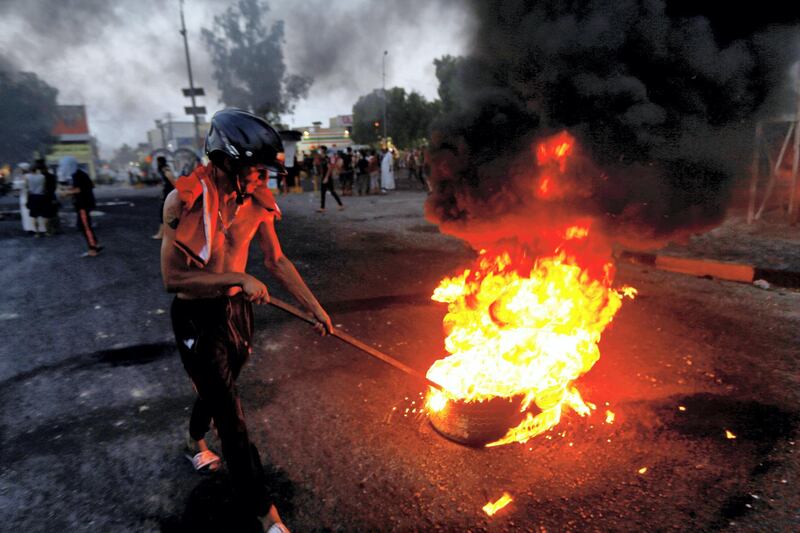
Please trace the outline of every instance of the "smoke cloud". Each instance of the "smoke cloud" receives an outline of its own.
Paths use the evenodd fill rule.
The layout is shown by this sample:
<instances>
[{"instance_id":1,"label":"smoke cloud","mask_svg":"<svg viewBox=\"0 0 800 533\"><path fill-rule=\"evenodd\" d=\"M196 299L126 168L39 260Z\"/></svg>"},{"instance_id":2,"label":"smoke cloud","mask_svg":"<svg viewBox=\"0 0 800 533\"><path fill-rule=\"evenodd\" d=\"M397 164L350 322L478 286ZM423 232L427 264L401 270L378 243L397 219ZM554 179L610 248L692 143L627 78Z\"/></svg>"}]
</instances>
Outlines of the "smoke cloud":
<instances>
[{"instance_id":1,"label":"smoke cloud","mask_svg":"<svg viewBox=\"0 0 800 533\"><path fill-rule=\"evenodd\" d=\"M316 83L324 90L352 84L355 79L366 77L374 82L373 88L380 84L382 50L391 50L390 61L408 61L420 45L418 27L429 24L443 24L455 19L466 26L468 15L464 11L463 5L453 0L441 0L437 2L422 0L398 0L390 2L361 1L335 4L336 9L331 9L331 2L324 0L310 0L305 2L303 12L309 16L308 31L303 34L302 38L294 39L289 34L291 59L296 69L305 74L313 76ZM408 52L394 57L401 45ZM400 85L399 80L390 78L388 82ZM287 19L287 30L291 33L292 29Z\"/></svg>"},{"instance_id":2,"label":"smoke cloud","mask_svg":"<svg viewBox=\"0 0 800 533\"><path fill-rule=\"evenodd\" d=\"M724 216L732 184L746 174L751 161L754 120L779 111L791 111L790 65L798 59L798 14L761 5L737 17L701 2L678 10L656 0L545 2L472 1L476 21L475 44L469 56L459 62L454 90L460 106L436 125L430 151L434 192L426 202L426 215L446 232L465 238L477 247L503 239L519 239L535 246L543 230L583 219L611 241L638 248L649 248L715 226ZM565 164L543 156L558 148L546 140L562 131L576 140Z\"/></svg>"},{"instance_id":3,"label":"smoke cloud","mask_svg":"<svg viewBox=\"0 0 800 533\"><path fill-rule=\"evenodd\" d=\"M182 39L180 33L179 0L145 0L117 2L94 0L1 0L0 11L6 29L0 37L0 46L22 71L33 71L59 90L61 104L86 104L91 131L108 147L145 141L145 132L168 113L187 121L182 108L190 104L179 89L189 86ZM436 93L432 59L445 53L458 54L464 49L459 37L469 15L454 1L426 3L421 0L324 2L320 0L269 1L269 21L285 20L286 44L284 51L288 71L315 79L307 99L298 102L293 120L298 126L350 111L357 98L381 85L382 50L390 50L386 65L387 85L420 90L430 97ZM207 96L196 102L207 107L209 115L221 107L210 54L201 37L200 28L207 27L232 3L206 0L184 0L185 12L195 85L204 88ZM414 50L402 58L404 50Z\"/></svg>"}]
</instances>

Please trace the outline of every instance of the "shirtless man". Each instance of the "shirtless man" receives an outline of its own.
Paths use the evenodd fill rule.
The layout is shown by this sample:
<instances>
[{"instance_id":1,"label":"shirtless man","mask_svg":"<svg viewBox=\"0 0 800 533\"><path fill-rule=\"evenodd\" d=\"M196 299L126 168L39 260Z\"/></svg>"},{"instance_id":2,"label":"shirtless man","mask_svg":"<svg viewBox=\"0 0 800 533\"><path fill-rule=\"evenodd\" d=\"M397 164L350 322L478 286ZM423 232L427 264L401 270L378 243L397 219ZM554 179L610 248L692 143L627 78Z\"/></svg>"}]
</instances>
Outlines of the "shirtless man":
<instances>
[{"instance_id":1,"label":"shirtless man","mask_svg":"<svg viewBox=\"0 0 800 533\"><path fill-rule=\"evenodd\" d=\"M332 331L331 320L290 261L282 253L273 222L280 212L265 184L268 170L281 171L282 167L276 157L283 149L279 134L262 119L243 111L228 109L214 115L206 141L206 151L211 163L176 181L176 189L166 198L164 209L165 228L161 251L161 267L165 289L176 294L171 310L172 323L183 364L198 393L190 421L190 440L195 468L215 470L220 459L208 449L204 437L213 419L220 438L223 453L242 512L257 518L270 533L287 532L270 497L258 452L250 440L235 384L236 379L250 351L253 328L252 304L268 304L270 296L264 283L245 272L250 242L256 237L264 255L264 265L318 321L315 327L323 335Z\"/></svg>"}]
</instances>

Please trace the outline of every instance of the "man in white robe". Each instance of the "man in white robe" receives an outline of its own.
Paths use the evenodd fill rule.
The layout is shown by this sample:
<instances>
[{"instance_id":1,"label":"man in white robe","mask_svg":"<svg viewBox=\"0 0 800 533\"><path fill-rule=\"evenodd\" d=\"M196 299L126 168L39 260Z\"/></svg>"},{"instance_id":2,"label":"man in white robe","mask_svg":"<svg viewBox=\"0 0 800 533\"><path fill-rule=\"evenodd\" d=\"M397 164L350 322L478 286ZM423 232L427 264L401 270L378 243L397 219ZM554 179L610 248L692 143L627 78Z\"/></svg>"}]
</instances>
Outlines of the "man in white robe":
<instances>
[{"instance_id":1,"label":"man in white robe","mask_svg":"<svg viewBox=\"0 0 800 533\"><path fill-rule=\"evenodd\" d=\"M30 174L30 163L20 163L19 168L23 174L22 186L21 186L19 199L20 213L23 230L27 233L36 233L36 227L34 224L34 220L31 216L27 206L28 198L28 174Z\"/></svg>"},{"instance_id":2,"label":"man in white robe","mask_svg":"<svg viewBox=\"0 0 800 533\"><path fill-rule=\"evenodd\" d=\"M392 152L388 149L384 149L383 156L381 162L381 188L383 192L395 189L395 183L393 165L393 159Z\"/></svg>"}]
</instances>

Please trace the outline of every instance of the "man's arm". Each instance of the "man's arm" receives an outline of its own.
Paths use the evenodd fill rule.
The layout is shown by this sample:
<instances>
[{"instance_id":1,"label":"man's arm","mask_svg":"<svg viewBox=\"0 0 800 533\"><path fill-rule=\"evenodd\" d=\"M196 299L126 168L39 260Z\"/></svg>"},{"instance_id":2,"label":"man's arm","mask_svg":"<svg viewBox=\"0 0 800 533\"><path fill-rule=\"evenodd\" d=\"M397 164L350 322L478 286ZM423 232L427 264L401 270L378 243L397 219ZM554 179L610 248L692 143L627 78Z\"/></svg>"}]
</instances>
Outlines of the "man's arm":
<instances>
[{"instance_id":1,"label":"man's arm","mask_svg":"<svg viewBox=\"0 0 800 533\"><path fill-rule=\"evenodd\" d=\"M330 318L306 284L291 261L283 254L275 231L273 217L270 215L265 217L259 226L258 231L259 244L264 254L264 263L267 269L281 282L297 301L301 303L319 321L318 330L323 334L333 332L333 327Z\"/></svg>"},{"instance_id":2,"label":"man's arm","mask_svg":"<svg viewBox=\"0 0 800 533\"><path fill-rule=\"evenodd\" d=\"M226 294L228 289L237 286L242 288L249 300L258 303L268 303L268 295L266 286L255 278L243 272L216 273L190 267L181 253L175 246L175 233L180 221L181 203L177 190L170 193L165 201L164 210L164 232L161 251L161 267L164 286L168 292L183 293L196 297L214 297Z\"/></svg>"}]
</instances>

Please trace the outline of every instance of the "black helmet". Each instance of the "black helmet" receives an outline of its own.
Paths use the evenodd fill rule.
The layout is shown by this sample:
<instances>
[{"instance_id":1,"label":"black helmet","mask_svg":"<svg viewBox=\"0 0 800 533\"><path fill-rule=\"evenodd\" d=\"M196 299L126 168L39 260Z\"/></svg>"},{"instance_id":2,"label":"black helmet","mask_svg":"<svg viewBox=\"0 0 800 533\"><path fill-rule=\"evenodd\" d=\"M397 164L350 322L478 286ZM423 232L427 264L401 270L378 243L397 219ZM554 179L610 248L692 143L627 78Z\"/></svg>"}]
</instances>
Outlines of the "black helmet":
<instances>
[{"instance_id":1,"label":"black helmet","mask_svg":"<svg viewBox=\"0 0 800 533\"><path fill-rule=\"evenodd\" d=\"M281 162L277 160L277 154L284 151L283 145L279 134L264 119L242 110L232 108L217 112L212 118L210 127L205 142L205 151L211 161L219 167L226 156L239 165L256 164L263 164L270 170L280 173L286 172Z\"/></svg>"}]
</instances>

